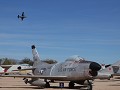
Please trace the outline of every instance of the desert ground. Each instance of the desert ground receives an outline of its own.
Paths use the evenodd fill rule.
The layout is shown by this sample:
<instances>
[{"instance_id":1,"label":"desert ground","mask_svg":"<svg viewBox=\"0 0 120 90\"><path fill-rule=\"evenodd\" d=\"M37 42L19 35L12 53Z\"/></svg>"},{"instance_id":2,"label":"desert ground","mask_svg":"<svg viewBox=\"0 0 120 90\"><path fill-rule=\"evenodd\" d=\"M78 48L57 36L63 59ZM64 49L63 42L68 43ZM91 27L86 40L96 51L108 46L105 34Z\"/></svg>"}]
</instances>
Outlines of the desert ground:
<instances>
[{"instance_id":1,"label":"desert ground","mask_svg":"<svg viewBox=\"0 0 120 90\"><path fill-rule=\"evenodd\" d=\"M0 90L40 90L37 86L32 86L29 84L25 84L23 80L21 79L23 78L19 78L5 77L0 77ZM95 80L93 86L93 90L120 90L120 79L113 79L109 80ZM51 88L46 88L41 90L58 90L58 89L61 90L69 90L68 85L67 81L66 83L65 81L65 87L64 88L60 88L59 85L59 83L51 83ZM82 90L78 88L80 87L76 85L77 89ZM76 90L75 88L74 90Z\"/></svg>"}]
</instances>

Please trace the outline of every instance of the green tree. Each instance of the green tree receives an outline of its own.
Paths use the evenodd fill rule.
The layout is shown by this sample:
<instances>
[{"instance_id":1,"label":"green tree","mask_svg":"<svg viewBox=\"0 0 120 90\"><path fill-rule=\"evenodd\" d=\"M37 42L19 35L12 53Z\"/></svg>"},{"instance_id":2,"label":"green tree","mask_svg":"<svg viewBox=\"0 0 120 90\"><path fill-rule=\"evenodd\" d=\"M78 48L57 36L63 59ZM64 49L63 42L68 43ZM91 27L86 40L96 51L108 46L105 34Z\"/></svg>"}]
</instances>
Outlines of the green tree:
<instances>
[{"instance_id":1,"label":"green tree","mask_svg":"<svg viewBox=\"0 0 120 90\"><path fill-rule=\"evenodd\" d=\"M52 59L46 59L42 61L45 62L49 64L53 64L57 63L57 61Z\"/></svg>"},{"instance_id":2,"label":"green tree","mask_svg":"<svg viewBox=\"0 0 120 90\"><path fill-rule=\"evenodd\" d=\"M33 61L32 60L28 58L25 58L21 60L20 64L29 64L31 67L33 65Z\"/></svg>"},{"instance_id":3,"label":"green tree","mask_svg":"<svg viewBox=\"0 0 120 90\"><path fill-rule=\"evenodd\" d=\"M2 65L15 65L17 63L16 60L12 59L4 58L2 60L4 61Z\"/></svg>"}]
</instances>

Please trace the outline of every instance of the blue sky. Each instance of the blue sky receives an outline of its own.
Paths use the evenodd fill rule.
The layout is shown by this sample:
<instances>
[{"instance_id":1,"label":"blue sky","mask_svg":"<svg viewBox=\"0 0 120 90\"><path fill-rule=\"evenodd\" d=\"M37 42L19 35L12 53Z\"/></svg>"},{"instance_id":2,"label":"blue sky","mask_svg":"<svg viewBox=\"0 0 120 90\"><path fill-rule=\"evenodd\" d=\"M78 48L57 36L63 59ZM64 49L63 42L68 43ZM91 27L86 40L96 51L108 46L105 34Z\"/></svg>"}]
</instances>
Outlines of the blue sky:
<instances>
[{"instance_id":1,"label":"blue sky","mask_svg":"<svg viewBox=\"0 0 120 90\"><path fill-rule=\"evenodd\" d=\"M26 57L33 59L32 58L31 49L31 45L35 44L37 48L40 55L41 59L50 58L58 60L59 62L63 61L69 57L70 56L74 55L78 55L88 60L91 60L96 61L100 63L112 63L118 60L120 60L120 1L118 0L10 0L12 1L6 0L0 0L0 12L1 10L0 17L0 58L9 57L7 58L22 59ZM25 18L23 22L17 18L17 15L22 13L24 11L27 18Z\"/></svg>"}]
</instances>

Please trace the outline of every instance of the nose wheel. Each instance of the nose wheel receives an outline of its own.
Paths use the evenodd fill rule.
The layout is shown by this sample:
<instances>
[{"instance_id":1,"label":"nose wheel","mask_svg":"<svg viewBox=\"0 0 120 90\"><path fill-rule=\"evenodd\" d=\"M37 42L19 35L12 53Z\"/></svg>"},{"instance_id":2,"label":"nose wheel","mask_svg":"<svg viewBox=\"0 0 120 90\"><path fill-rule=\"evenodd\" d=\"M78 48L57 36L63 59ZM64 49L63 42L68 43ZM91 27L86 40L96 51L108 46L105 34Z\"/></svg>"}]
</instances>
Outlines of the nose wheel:
<instances>
[{"instance_id":1,"label":"nose wheel","mask_svg":"<svg viewBox=\"0 0 120 90\"><path fill-rule=\"evenodd\" d=\"M69 88L72 89L73 89L75 84L73 84L75 83L71 81L69 84Z\"/></svg>"},{"instance_id":2,"label":"nose wheel","mask_svg":"<svg viewBox=\"0 0 120 90\"><path fill-rule=\"evenodd\" d=\"M50 86L49 82L46 82L46 88L50 88Z\"/></svg>"},{"instance_id":3,"label":"nose wheel","mask_svg":"<svg viewBox=\"0 0 120 90\"><path fill-rule=\"evenodd\" d=\"M89 80L87 80L88 84L87 86L87 90L92 90L92 85Z\"/></svg>"}]
</instances>

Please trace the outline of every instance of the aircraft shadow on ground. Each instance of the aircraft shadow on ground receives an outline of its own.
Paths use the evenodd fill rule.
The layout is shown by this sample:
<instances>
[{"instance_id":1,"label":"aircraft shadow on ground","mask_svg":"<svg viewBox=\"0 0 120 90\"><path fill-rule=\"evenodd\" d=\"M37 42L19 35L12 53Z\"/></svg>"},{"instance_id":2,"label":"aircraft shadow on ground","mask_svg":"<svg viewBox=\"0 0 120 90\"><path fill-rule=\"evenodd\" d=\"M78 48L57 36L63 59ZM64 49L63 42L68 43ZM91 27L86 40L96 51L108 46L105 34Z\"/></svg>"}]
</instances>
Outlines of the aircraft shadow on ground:
<instances>
[{"instance_id":1,"label":"aircraft shadow on ground","mask_svg":"<svg viewBox=\"0 0 120 90\"><path fill-rule=\"evenodd\" d=\"M98 82L113 82L120 81L120 80L116 79L117 80L105 80L95 81Z\"/></svg>"},{"instance_id":2,"label":"aircraft shadow on ground","mask_svg":"<svg viewBox=\"0 0 120 90\"><path fill-rule=\"evenodd\" d=\"M9 87L0 87L1 88L9 88L7 89L12 88L34 88L32 87L13 87L15 86L11 87L7 86Z\"/></svg>"},{"instance_id":3,"label":"aircraft shadow on ground","mask_svg":"<svg viewBox=\"0 0 120 90\"><path fill-rule=\"evenodd\" d=\"M119 86L120 88L120 83L116 83L118 84L112 84L108 86Z\"/></svg>"},{"instance_id":4,"label":"aircraft shadow on ground","mask_svg":"<svg viewBox=\"0 0 120 90\"><path fill-rule=\"evenodd\" d=\"M62 89L75 90L88 90L84 88L86 87L84 86L75 86L74 89L70 89L69 87L63 87L63 88L56 86L52 86L49 88L56 89Z\"/></svg>"},{"instance_id":5,"label":"aircraft shadow on ground","mask_svg":"<svg viewBox=\"0 0 120 90\"><path fill-rule=\"evenodd\" d=\"M27 86L28 87L21 85L16 85L18 86L15 85L13 86L5 86L7 87L3 86L5 87L0 87L1 88L9 88L7 89L11 88L20 88L33 89L41 89L39 87L35 87ZM65 87L63 88L56 86L52 86L49 88L54 90L55 89L62 89L75 90L88 90L86 89L82 89L84 88L81 89L81 87L82 86L75 86L74 89L69 89L69 87ZM49 89L48 87L47 89ZM16 86L17 87L15 87L15 86ZM46 89L46 88L45 87L45 89ZM44 90L44 89L43 88L43 90Z\"/></svg>"}]
</instances>

